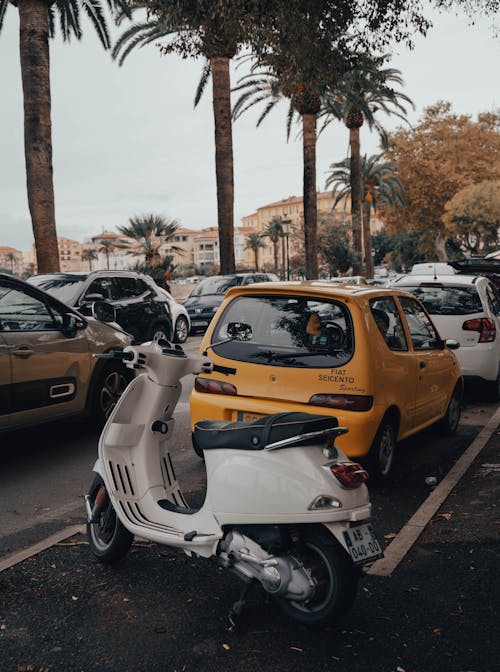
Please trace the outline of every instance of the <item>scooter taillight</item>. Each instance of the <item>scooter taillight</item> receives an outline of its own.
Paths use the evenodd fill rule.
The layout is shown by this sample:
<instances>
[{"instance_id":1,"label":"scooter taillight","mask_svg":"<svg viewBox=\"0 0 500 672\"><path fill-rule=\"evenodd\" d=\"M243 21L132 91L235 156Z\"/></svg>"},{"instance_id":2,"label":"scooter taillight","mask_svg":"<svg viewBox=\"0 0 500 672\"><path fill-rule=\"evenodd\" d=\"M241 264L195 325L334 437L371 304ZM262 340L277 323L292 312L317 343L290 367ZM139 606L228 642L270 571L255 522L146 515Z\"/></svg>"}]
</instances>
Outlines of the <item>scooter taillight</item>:
<instances>
[{"instance_id":1,"label":"scooter taillight","mask_svg":"<svg viewBox=\"0 0 500 672\"><path fill-rule=\"evenodd\" d=\"M368 480L369 474L359 463L351 462L343 462L331 466L331 470L333 474L341 484L343 486L349 489L353 489L358 487Z\"/></svg>"},{"instance_id":2,"label":"scooter taillight","mask_svg":"<svg viewBox=\"0 0 500 672\"><path fill-rule=\"evenodd\" d=\"M472 331L476 331L480 333L479 341L480 343L487 342L491 342L495 340L496 332L496 327L494 321L490 318L476 318L465 321L462 326L462 330Z\"/></svg>"},{"instance_id":3,"label":"scooter taillight","mask_svg":"<svg viewBox=\"0 0 500 672\"><path fill-rule=\"evenodd\" d=\"M227 382L199 377L196 377L194 387L197 392L230 395L237 395L237 390L235 386Z\"/></svg>"}]
</instances>

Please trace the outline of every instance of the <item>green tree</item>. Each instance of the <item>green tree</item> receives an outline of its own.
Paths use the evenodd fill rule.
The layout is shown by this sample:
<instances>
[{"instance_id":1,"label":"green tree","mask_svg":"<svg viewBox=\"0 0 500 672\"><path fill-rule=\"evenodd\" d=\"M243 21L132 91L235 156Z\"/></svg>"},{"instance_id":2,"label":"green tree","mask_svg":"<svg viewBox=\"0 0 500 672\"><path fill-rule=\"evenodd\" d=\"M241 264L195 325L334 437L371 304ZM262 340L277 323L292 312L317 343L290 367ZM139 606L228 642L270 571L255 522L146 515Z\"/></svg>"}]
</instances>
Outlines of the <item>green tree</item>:
<instances>
[{"instance_id":1,"label":"green tree","mask_svg":"<svg viewBox=\"0 0 500 672\"><path fill-rule=\"evenodd\" d=\"M159 257L157 263L153 266L145 262L137 262L131 270L151 276L159 286L164 286L165 278L166 273L173 274L177 267L173 262L173 256L168 254L161 257Z\"/></svg>"},{"instance_id":2,"label":"green tree","mask_svg":"<svg viewBox=\"0 0 500 672\"><path fill-rule=\"evenodd\" d=\"M245 249L250 249L254 253L255 271L259 271L259 251L266 246L261 237L258 233L252 231L245 240Z\"/></svg>"},{"instance_id":3,"label":"green tree","mask_svg":"<svg viewBox=\"0 0 500 672\"><path fill-rule=\"evenodd\" d=\"M81 258L82 261L88 261L89 266L89 270L92 271L92 262L98 259L98 255L95 249L91 248L87 248L82 251ZM108 261L108 269L109 267L109 259Z\"/></svg>"},{"instance_id":4,"label":"green tree","mask_svg":"<svg viewBox=\"0 0 500 672\"><path fill-rule=\"evenodd\" d=\"M214 125L215 129L215 158L220 260L222 274L235 272L234 241L234 192L232 127L230 93L230 61L236 54L245 38L251 17L249 1L243 0L180 0L176 2L169 0L133 0L130 4L132 9L148 9L146 21L132 25L121 36L115 44L113 55L121 65L132 49L152 43L160 47L162 54L176 53L184 57L203 57L207 60L195 98L195 107L199 101L208 79L212 77Z\"/></svg>"},{"instance_id":5,"label":"green tree","mask_svg":"<svg viewBox=\"0 0 500 672\"><path fill-rule=\"evenodd\" d=\"M442 219L448 231L456 236L463 248L470 254L488 253L492 249L496 248L499 241L500 213L500 180L486 181L470 185L456 193L454 197L445 204L445 212Z\"/></svg>"},{"instance_id":6,"label":"green tree","mask_svg":"<svg viewBox=\"0 0 500 672\"><path fill-rule=\"evenodd\" d=\"M280 217L276 217L269 221L260 237L265 238L269 238L273 246L274 268L274 273L278 274L278 266L279 268L278 260L279 242L284 240L284 233L281 219ZM285 274L285 259L283 254L283 268Z\"/></svg>"},{"instance_id":7,"label":"green tree","mask_svg":"<svg viewBox=\"0 0 500 672\"><path fill-rule=\"evenodd\" d=\"M136 256L143 256L146 264L152 267L158 265L161 261L161 255L160 248L165 243L169 243L174 239L179 225L175 219L168 219L160 215L147 214L129 218L129 224L124 226L118 226L116 229L130 241L127 253ZM182 252L183 250L177 246L169 245L171 251L176 252Z\"/></svg>"},{"instance_id":8,"label":"green tree","mask_svg":"<svg viewBox=\"0 0 500 672\"><path fill-rule=\"evenodd\" d=\"M370 228L371 210L377 211L379 204L384 204L385 211L404 206L404 194L402 186L397 177L397 168L395 164L387 161L383 161L384 153L369 156L363 156L361 162L361 179L362 183L361 196L363 204L363 220L366 224L367 232L366 236L371 238ZM330 165L331 172L326 181L326 188L332 188L332 193L335 197L334 206L351 194L351 164L350 159L346 158L342 161ZM371 240L369 248L371 254Z\"/></svg>"},{"instance_id":9,"label":"green tree","mask_svg":"<svg viewBox=\"0 0 500 672\"><path fill-rule=\"evenodd\" d=\"M479 182L500 180L500 110L479 114L475 122L470 115L458 115L453 112L451 103L439 101L434 105L426 108L419 122L411 129L400 129L389 135L389 146L388 159L397 163L397 173L405 194L405 207L382 213L384 222L390 232L404 231L417 232L429 258L447 259L446 240L450 234L443 220L447 203L463 188Z\"/></svg>"},{"instance_id":10,"label":"green tree","mask_svg":"<svg viewBox=\"0 0 500 672\"><path fill-rule=\"evenodd\" d=\"M396 237L390 234L384 229L383 229L372 236L372 245L374 253L374 265L377 266L388 261L396 243Z\"/></svg>"},{"instance_id":11,"label":"green tree","mask_svg":"<svg viewBox=\"0 0 500 672\"><path fill-rule=\"evenodd\" d=\"M389 55L377 57L366 54L357 59L355 66L345 73L334 89L326 93L323 104L324 129L332 120L341 119L349 130L351 195L351 212L353 231L353 243L357 259L364 257L367 278L373 277L373 264L369 223L363 215L360 139L360 129L365 121L371 130L375 129L381 138L383 146L387 146L387 133L377 117L377 112L382 112L388 115L393 115L406 120L406 109L403 103L414 106L409 97L394 88L394 84L402 86L403 82L400 71L396 69L385 67ZM359 274L361 270L359 264L355 262L354 273Z\"/></svg>"},{"instance_id":12,"label":"green tree","mask_svg":"<svg viewBox=\"0 0 500 672\"><path fill-rule=\"evenodd\" d=\"M51 103L49 60L49 38L54 37L56 20L58 15L63 39L68 42L72 36L79 40L82 36L80 15L83 11L89 18L104 48L110 48L110 40L101 0L12 0L19 13L20 39L20 57L24 104L24 140L28 202L30 211L39 273L60 271L55 216L52 156ZM126 0L105 0L112 13L119 7L125 10ZM9 0L0 0L0 32L2 27Z\"/></svg>"},{"instance_id":13,"label":"green tree","mask_svg":"<svg viewBox=\"0 0 500 672\"><path fill-rule=\"evenodd\" d=\"M351 241L351 233L350 228L347 224L334 222L334 218L330 217L320 221L318 235L318 250L321 260L327 265L330 276L345 275L353 266L355 258Z\"/></svg>"}]
</instances>

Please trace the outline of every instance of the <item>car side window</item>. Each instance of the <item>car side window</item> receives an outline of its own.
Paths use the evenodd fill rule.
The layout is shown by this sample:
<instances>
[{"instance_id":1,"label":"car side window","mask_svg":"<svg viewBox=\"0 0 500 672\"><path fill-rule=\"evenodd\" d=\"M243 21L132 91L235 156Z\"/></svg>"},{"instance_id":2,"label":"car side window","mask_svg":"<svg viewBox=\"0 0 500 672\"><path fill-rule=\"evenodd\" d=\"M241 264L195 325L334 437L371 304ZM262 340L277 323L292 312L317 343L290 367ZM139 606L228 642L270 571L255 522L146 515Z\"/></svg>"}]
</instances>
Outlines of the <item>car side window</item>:
<instances>
[{"instance_id":1,"label":"car side window","mask_svg":"<svg viewBox=\"0 0 500 672\"><path fill-rule=\"evenodd\" d=\"M48 304L18 289L7 287L0 287L0 331L20 332L51 331L59 330L62 319L58 313L50 308Z\"/></svg>"},{"instance_id":2,"label":"car side window","mask_svg":"<svg viewBox=\"0 0 500 672\"><path fill-rule=\"evenodd\" d=\"M141 296L147 293L152 291L151 287L146 284L142 279L138 278L136 278L136 291L138 296Z\"/></svg>"},{"instance_id":3,"label":"car side window","mask_svg":"<svg viewBox=\"0 0 500 672\"><path fill-rule=\"evenodd\" d=\"M85 294L85 296L94 294L98 294L102 295L104 300L115 300L118 298L115 286L112 277L105 277L103 278L96 278L90 285Z\"/></svg>"},{"instance_id":4,"label":"car side window","mask_svg":"<svg viewBox=\"0 0 500 672\"><path fill-rule=\"evenodd\" d=\"M140 291L137 283L135 278L131 277L120 277L115 279L118 287L119 297L121 299L129 299L134 298L141 295L142 291Z\"/></svg>"},{"instance_id":5,"label":"car side window","mask_svg":"<svg viewBox=\"0 0 500 672\"><path fill-rule=\"evenodd\" d=\"M500 298L498 293L492 285L488 284L486 288L486 291L489 305L494 315L499 316L500 314Z\"/></svg>"},{"instance_id":6,"label":"car side window","mask_svg":"<svg viewBox=\"0 0 500 672\"><path fill-rule=\"evenodd\" d=\"M419 302L413 299L406 297L399 297L408 326L414 350L418 350L441 349L441 340L435 328Z\"/></svg>"},{"instance_id":7,"label":"car side window","mask_svg":"<svg viewBox=\"0 0 500 672\"><path fill-rule=\"evenodd\" d=\"M382 297L370 300L370 308L378 328L385 342L389 348L394 351L408 351L408 345L399 311L393 298L391 297Z\"/></svg>"}]
</instances>

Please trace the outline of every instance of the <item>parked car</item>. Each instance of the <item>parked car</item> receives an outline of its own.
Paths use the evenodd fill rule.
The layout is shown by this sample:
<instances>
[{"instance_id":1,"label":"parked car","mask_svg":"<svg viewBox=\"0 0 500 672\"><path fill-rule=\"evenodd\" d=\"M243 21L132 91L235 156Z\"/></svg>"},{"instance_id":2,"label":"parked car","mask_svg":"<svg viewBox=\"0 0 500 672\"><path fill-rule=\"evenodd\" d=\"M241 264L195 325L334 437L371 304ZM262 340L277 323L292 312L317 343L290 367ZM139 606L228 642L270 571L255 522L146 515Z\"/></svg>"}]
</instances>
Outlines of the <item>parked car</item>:
<instances>
[{"instance_id":1,"label":"parked car","mask_svg":"<svg viewBox=\"0 0 500 672\"><path fill-rule=\"evenodd\" d=\"M196 287L192 290L184 302L184 306L187 310L189 314L191 325L191 333L195 333L198 331L205 331L218 308L221 304L228 289L235 286L244 286L262 282L277 281L277 276L271 273L235 273L235 274L207 277L199 282Z\"/></svg>"},{"instance_id":2,"label":"parked car","mask_svg":"<svg viewBox=\"0 0 500 672\"><path fill-rule=\"evenodd\" d=\"M297 283L272 283L230 289L204 337L200 348L227 372L198 375L190 399L192 424L202 419L250 421L261 416L283 411L333 414L349 432L338 440L338 445L348 456L364 462L373 478L385 478L390 472L397 442L435 423L445 432L454 433L459 422L463 389L461 371L452 349L459 346L455 341L444 342L421 303L411 295L400 290L358 285L336 285L325 280Z\"/></svg>"},{"instance_id":3,"label":"parked car","mask_svg":"<svg viewBox=\"0 0 500 672\"><path fill-rule=\"evenodd\" d=\"M188 312L183 304L179 303L172 295L169 291L162 287L157 287L160 296L164 296L165 300L169 307L173 325L173 341L177 343L183 343L186 341L190 331L190 318Z\"/></svg>"},{"instance_id":4,"label":"parked car","mask_svg":"<svg viewBox=\"0 0 500 672\"><path fill-rule=\"evenodd\" d=\"M131 343L131 336L91 317L85 317L45 292L23 281L5 274L0 274L0 430L13 429L85 413L90 415L102 425L132 376L119 362L95 358L93 354L105 354L111 350L122 349Z\"/></svg>"},{"instance_id":5,"label":"parked car","mask_svg":"<svg viewBox=\"0 0 500 672\"><path fill-rule=\"evenodd\" d=\"M487 277L460 273L450 266L442 264L439 268L429 263L429 274L421 274L422 270L428 270L420 264L411 273L394 281L392 286L412 293L423 303L443 338L451 338L457 340L461 347L456 353L465 381L479 381L487 384L496 400L500 400L500 296L493 283Z\"/></svg>"},{"instance_id":6,"label":"parked car","mask_svg":"<svg viewBox=\"0 0 500 672\"><path fill-rule=\"evenodd\" d=\"M31 276L27 282L43 289L62 301L76 308L84 314L90 314L92 305L96 301L105 301L112 305L116 312L116 321L122 329L131 334L136 343L152 340L165 339L169 341L174 339L173 325L169 301L165 296L165 290L161 290L151 277L130 271L94 271L90 272L65 272Z\"/></svg>"}]
</instances>

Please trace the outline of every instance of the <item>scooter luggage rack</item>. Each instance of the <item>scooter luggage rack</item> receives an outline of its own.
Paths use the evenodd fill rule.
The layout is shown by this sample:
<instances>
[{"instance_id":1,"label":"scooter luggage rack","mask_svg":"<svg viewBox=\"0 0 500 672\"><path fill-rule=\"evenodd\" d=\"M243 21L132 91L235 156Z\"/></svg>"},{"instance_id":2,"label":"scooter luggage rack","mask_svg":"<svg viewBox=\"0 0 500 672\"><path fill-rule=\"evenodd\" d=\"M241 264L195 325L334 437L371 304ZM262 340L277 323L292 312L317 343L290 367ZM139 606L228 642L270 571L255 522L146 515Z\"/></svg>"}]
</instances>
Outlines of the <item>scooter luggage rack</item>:
<instances>
[{"instance_id":1,"label":"scooter luggage rack","mask_svg":"<svg viewBox=\"0 0 500 672\"><path fill-rule=\"evenodd\" d=\"M335 427L313 432L293 436L264 446L264 450L271 451L294 446L304 445L304 443L318 442L318 440L323 440L330 437L336 438L335 437L348 433L348 428L340 427Z\"/></svg>"}]
</instances>

